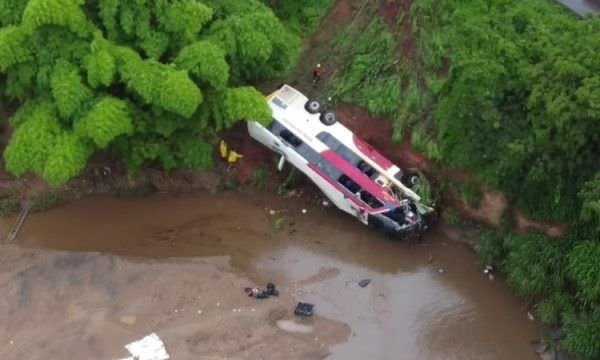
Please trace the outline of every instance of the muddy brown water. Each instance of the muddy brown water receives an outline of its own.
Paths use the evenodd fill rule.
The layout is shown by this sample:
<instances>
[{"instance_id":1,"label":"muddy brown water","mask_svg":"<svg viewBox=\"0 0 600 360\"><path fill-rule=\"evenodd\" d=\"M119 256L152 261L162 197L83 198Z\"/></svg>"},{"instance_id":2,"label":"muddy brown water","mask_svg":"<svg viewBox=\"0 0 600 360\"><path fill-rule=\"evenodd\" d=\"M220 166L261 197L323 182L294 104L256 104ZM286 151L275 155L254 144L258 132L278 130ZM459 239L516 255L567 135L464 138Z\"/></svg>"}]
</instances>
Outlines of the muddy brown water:
<instances>
[{"instance_id":1,"label":"muddy brown water","mask_svg":"<svg viewBox=\"0 0 600 360\"><path fill-rule=\"evenodd\" d=\"M73 202L29 217L14 245L2 245L0 289L5 295L0 308L6 326L0 332L4 358L26 359L81 358L107 358L122 355L122 346L153 331L162 334L173 359L204 358L450 359L536 359L530 343L539 336L536 324L528 319L523 305L497 277L493 282L484 276L475 256L466 245L448 240L434 228L420 244L407 244L384 238L338 211L270 195L231 193L152 197L137 199L90 198ZM278 319L296 321L291 313L297 301L313 302L317 316L305 329L314 329L312 334L288 334L276 326ZM263 284L268 280L277 283L282 294L278 299L260 301L245 297L241 290L249 283ZM244 317L230 315L235 306L244 308ZM372 282L362 289L357 282L368 277ZM2 221L4 233L11 222Z\"/></svg>"}]
</instances>

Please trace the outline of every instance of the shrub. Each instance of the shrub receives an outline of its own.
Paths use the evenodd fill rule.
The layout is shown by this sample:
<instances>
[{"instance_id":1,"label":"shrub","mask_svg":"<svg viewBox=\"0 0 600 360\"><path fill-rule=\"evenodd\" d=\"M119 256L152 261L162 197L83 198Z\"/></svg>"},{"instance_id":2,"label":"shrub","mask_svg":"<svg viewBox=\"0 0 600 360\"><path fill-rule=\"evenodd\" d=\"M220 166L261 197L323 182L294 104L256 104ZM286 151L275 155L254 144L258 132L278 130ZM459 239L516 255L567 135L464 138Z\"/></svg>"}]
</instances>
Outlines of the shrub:
<instances>
[{"instance_id":1,"label":"shrub","mask_svg":"<svg viewBox=\"0 0 600 360\"><path fill-rule=\"evenodd\" d=\"M260 0L213 1L186 0L174 1L154 0L140 1L118 0L37 0L21 1L7 0L0 5L0 70L4 85L0 90L3 100L19 100L24 103L10 122L15 130L4 155L8 172L18 176L33 172L55 186L62 184L80 173L91 154L99 150L108 150L122 158L132 171L147 163L158 163L166 169L183 168L203 169L211 164L212 148L209 143L214 132L229 127L241 120L269 121L270 112L263 95L252 88L250 84L283 74L289 68L299 48L297 38Z\"/></svg>"}]
</instances>

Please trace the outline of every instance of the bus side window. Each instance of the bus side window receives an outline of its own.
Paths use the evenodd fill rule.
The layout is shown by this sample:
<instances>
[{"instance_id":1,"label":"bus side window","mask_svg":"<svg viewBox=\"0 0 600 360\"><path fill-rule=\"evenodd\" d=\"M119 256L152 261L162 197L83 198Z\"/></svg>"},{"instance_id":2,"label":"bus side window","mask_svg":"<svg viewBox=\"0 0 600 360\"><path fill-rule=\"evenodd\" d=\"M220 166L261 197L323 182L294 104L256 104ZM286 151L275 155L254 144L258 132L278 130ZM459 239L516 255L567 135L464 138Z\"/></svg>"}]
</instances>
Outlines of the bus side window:
<instances>
[{"instance_id":1,"label":"bus side window","mask_svg":"<svg viewBox=\"0 0 600 360\"><path fill-rule=\"evenodd\" d=\"M302 141L290 131L284 128L280 133L281 138L283 139L290 144L295 147L297 147L302 144Z\"/></svg>"},{"instance_id":2,"label":"bus side window","mask_svg":"<svg viewBox=\"0 0 600 360\"><path fill-rule=\"evenodd\" d=\"M339 177L338 182L345 187L351 192L355 194L362 190L360 186L346 175L344 174L343 174Z\"/></svg>"},{"instance_id":3,"label":"bus side window","mask_svg":"<svg viewBox=\"0 0 600 360\"><path fill-rule=\"evenodd\" d=\"M380 201L367 191L363 190L360 194L360 198L372 208L375 209L382 207L383 205Z\"/></svg>"}]
</instances>

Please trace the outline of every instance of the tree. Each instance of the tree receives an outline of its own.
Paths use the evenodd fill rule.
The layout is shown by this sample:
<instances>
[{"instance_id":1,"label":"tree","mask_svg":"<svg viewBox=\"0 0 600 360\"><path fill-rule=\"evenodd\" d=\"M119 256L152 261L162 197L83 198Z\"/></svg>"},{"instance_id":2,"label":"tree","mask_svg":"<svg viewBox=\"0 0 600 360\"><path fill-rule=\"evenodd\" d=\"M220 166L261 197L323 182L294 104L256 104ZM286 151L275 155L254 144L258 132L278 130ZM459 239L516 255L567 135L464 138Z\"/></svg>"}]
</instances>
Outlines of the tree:
<instances>
[{"instance_id":1,"label":"tree","mask_svg":"<svg viewBox=\"0 0 600 360\"><path fill-rule=\"evenodd\" d=\"M270 112L263 96L249 85L287 71L298 49L298 40L278 19L270 9L257 0L216 1L180 0L37 0L21 1L7 0L0 4L0 71L5 81L1 96L7 100L17 100L23 104L11 120L14 134L4 154L7 170L18 176L31 173L41 176L53 185L60 185L81 173L90 155L99 150L109 150L121 157L132 170L154 161L166 169L183 168L201 169L211 165L212 147L208 143L212 133L229 127L241 120L270 121Z\"/></svg>"},{"instance_id":2,"label":"tree","mask_svg":"<svg viewBox=\"0 0 600 360\"><path fill-rule=\"evenodd\" d=\"M509 7L504 0L478 0L465 3L457 0L444 2L421 0L415 4L419 35L418 44L423 63L428 65L433 73L440 72L444 63L450 64L449 74L439 95L434 115L437 142L442 151L442 160L452 165L475 171L481 179L504 190L529 215L550 220L572 220L577 218L581 203L577 196L578 189L598 171L598 145L600 129L600 60L594 49L600 48L600 20L593 18L578 20L561 9L541 0L518 2Z\"/></svg>"}]
</instances>

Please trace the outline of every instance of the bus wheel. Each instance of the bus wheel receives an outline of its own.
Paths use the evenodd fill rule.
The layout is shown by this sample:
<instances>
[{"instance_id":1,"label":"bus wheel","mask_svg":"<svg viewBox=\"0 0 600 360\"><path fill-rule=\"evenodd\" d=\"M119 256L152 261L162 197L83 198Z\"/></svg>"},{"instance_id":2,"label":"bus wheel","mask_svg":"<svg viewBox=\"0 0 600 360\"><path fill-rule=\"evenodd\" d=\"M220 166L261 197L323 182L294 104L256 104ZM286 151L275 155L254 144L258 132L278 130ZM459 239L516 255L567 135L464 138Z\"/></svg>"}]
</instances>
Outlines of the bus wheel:
<instances>
[{"instance_id":1,"label":"bus wheel","mask_svg":"<svg viewBox=\"0 0 600 360\"><path fill-rule=\"evenodd\" d=\"M411 171L404 174L402 182L409 188L413 188L419 184L421 180L419 174L416 172Z\"/></svg>"},{"instance_id":2,"label":"bus wheel","mask_svg":"<svg viewBox=\"0 0 600 360\"><path fill-rule=\"evenodd\" d=\"M335 113L330 111L321 114L320 119L323 124L328 126L332 125L337 122L337 117Z\"/></svg>"},{"instance_id":3,"label":"bus wheel","mask_svg":"<svg viewBox=\"0 0 600 360\"><path fill-rule=\"evenodd\" d=\"M306 102L305 107L305 108L309 113L314 114L319 113L321 109L321 105L319 101L315 100L310 100Z\"/></svg>"}]
</instances>

